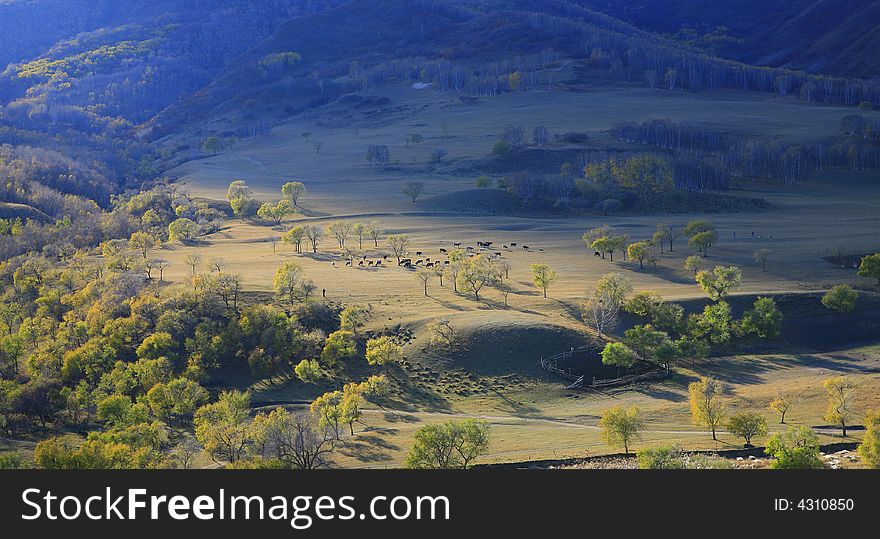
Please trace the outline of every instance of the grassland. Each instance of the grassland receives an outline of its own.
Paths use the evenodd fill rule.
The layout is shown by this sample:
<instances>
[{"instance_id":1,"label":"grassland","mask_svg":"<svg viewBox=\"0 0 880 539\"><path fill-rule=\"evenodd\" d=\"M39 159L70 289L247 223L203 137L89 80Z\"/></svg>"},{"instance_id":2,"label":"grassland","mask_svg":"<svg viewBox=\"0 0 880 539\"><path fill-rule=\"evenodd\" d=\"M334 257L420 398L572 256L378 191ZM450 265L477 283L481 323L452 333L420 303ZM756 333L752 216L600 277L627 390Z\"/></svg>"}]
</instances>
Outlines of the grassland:
<instances>
[{"instance_id":1,"label":"grassland","mask_svg":"<svg viewBox=\"0 0 880 539\"><path fill-rule=\"evenodd\" d=\"M187 163L169 172L195 196L221 200L229 180L244 177L260 199L277 199L282 182L297 179L310 188L301 214L277 228L235 220L197 245L168 244L155 254L172 262L165 277L182 283L190 271L183 258L195 249L206 260L223 258L226 272L240 273L249 292L269 292L274 272L283 261L295 260L332 302L367 304L372 310L367 330L404 327L413 331L403 367L390 373L395 381L393 405L368 410L355 435L346 441L336 462L341 466L376 467L400 465L416 428L452 416L481 417L493 424L492 444L485 463L608 453L596 424L602 411L615 404L641 406L650 424L643 445L671 439L693 449L729 448L741 443L723 432L718 443L690 423L686 386L695 376L711 374L728 383L731 408L766 411L768 402L783 389L799 399L787 423L822 426L825 403L821 380L836 374L848 374L856 381L860 410L880 406L880 347L838 342L833 350L816 351L794 343L780 345L778 353L742 354L708 359L660 384L609 393L574 392L536 367L537 359L587 339L577 313L586 291L606 272L621 271L632 277L637 290L654 290L670 300L689 300L703 295L681 263L692 251L681 241L653 267L642 270L630 262L601 260L583 245L582 233L605 223L637 240L648 238L659 220L682 225L692 218L711 218L721 237L709 263L738 265L744 272L743 294L815 293L838 283L852 283L871 295L871 283L822 258L838 251L853 254L877 251L880 186L876 173L820 173L796 189L757 183L739 184L730 194L764 198L773 208L760 211L718 214L592 215L579 217L482 215L439 210L432 205L432 196L465 196L498 133L507 125L547 126L552 133L589 132L591 141L576 149L557 144L555 150L628 150L603 132L617 121L665 117L735 134L808 142L837 137L840 119L853 109L806 104L793 100L731 92L706 96L665 92L601 83L582 91L518 94L466 103L457 98L396 84L371 94L389 98L387 104L357 107L340 102L279 122L270 136L239 142L217 156ZM295 255L290 247L279 244L275 253L269 240L296 222L323 224L336 220L381 222L387 234L408 233L412 250L438 256L454 242L494 241L496 246L515 242L533 249L498 249L512 265L509 307L491 290L479 301L432 282L426 297L410 271L399 268L347 268L332 239L324 239L317 254ZM247 375L231 376L227 384L252 388L257 404L305 402L323 389L283 380L252 382ZM424 327L439 316L448 316L465 337L466 351L450 360L429 346ZM529 264L548 262L561 276L545 300L531 282ZM388 144L396 166L383 170L367 166L363 156L368 144ZM426 182L424 201L414 204L399 193L401 182L411 180ZM239 115L218 113L207 127L217 132L247 121ZM752 257L759 247L772 250L765 273ZM428 164L428 156L436 147L448 150L448 157L439 165ZM421 133L426 139L418 147L404 143L406 133ZM364 252L373 260L385 252L365 241ZM319 154L301 135L305 132L324 144ZM165 142L170 144L198 134L185 132ZM272 116L272 104L261 104L258 113ZM440 130L445 122L451 130L447 139ZM772 432L782 428L769 416ZM572 90L578 79L568 72Z\"/></svg>"}]
</instances>

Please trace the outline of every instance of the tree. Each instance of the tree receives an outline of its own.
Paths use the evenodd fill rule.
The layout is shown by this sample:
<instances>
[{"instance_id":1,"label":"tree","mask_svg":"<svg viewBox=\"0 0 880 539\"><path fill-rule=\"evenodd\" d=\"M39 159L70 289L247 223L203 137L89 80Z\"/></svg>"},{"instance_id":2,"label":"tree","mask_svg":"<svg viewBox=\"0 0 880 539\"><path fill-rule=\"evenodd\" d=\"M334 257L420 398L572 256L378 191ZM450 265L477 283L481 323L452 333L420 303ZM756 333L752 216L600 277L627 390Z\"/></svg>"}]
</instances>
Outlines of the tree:
<instances>
[{"instance_id":1,"label":"tree","mask_svg":"<svg viewBox=\"0 0 880 539\"><path fill-rule=\"evenodd\" d=\"M415 203L424 190L424 183L419 181L409 181L403 183L401 189L402 193L409 197L413 203Z\"/></svg>"},{"instance_id":2,"label":"tree","mask_svg":"<svg viewBox=\"0 0 880 539\"><path fill-rule=\"evenodd\" d=\"M474 294L476 302L480 300L479 294L484 287L493 283L496 277L496 271L491 260L483 255L478 255L464 260L459 264L459 271L456 277L456 281L460 287L467 289Z\"/></svg>"},{"instance_id":3,"label":"tree","mask_svg":"<svg viewBox=\"0 0 880 539\"><path fill-rule=\"evenodd\" d=\"M827 293L823 295L821 301L824 306L838 312L850 312L854 310L859 296L858 292L848 285L836 285L830 289Z\"/></svg>"},{"instance_id":4,"label":"tree","mask_svg":"<svg viewBox=\"0 0 880 539\"><path fill-rule=\"evenodd\" d=\"M669 250L671 253L674 249L673 248L674 241L680 237L680 231L674 226L668 223L659 223L657 226L657 232L659 232L663 239L667 241L669 245Z\"/></svg>"},{"instance_id":5,"label":"tree","mask_svg":"<svg viewBox=\"0 0 880 539\"><path fill-rule=\"evenodd\" d=\"M770 249L763 248L755 251L753 254L754 262L762 264L762 271L766 272L766 263L767 259L771 253Z\"/></svg>"},{"instance_id":6,"label":"tree","mask_svg":"<svg viewBox=\"0 0 880 539\"><path fill-rule=\"evenodd\" d=\"M419 268L415 273L416 279L422 283L425 297L428 297L428 284L431 280L436 275L434 271L430 269L424 268Z\"/></svg>"},{"instance_id":7,"label":"tree","mask_svg":"<svg viewBox=\"0 0 880 539\"><path fill-rule=\"evenodd\" d=\"M697 247L702 254L703 257L708 257L708 251L709 247L714 245L717 241L717 234L713 231L704 231L691 236L688 243L693 247Z\"/></svg>"},{"instance_id":8,"label":"tree","mask_svg":"<svg viewBox=\"0 0 880 539\"><path fill-rule=\"evenodd\" d=\"M731 266L716 266L712 272L702 271L697 274L695 279L710 299L717 302L722 300L730 294L730 292L740 287L742 280L742 274L738 267Z\"/></svg>"},{"instance_id":9,"label":"tree","mask_svg":"<svg viewBox=\"0 0 880 539\"><path fill-rule=\"evenodd\" d=\"M302 243L306 236L306 228L302 226L294 226L288 231L281 238L284 243L293 245L296 253L302 253Z\"/></svg>"},{"instance_id":10,"label":"tree","mask_svg":"<svg viewBox=\"0 0 880 539\"><path fill-rule=\"evenodd\" d=\"M341 435L340 424L343 420L343 413L342 404L343 392L338 390L323 394L314 400L310 406L310 411L313 417L317 419L319 427L326 429L331 432L336 440L339 440Z\"/></svg>"},{"instance_id":11,"label":"tree","mask_svg":"<svg viewBox=\"0 0 880 539\"><path fill-rule=\"evenodd\" d=\"M597 283L596 291L597 295L606 300L615 303L618 307L622 307L626 302L626 297L632 292L633 288L632 282L628 277L621 273L607 273Z\"/></svg>"},{"instance_id":12,"label":"tree","mask_svg":"<svg viewBox=\"0 0 880 539\"><path fill-rule=\"evenodd\" d=\"M363 248L363 240L367 233L367 225L360 223L354 223L351 230L358 239L358 248L362 250Z\"/></svg>"},{"instance_id":13,"label":"tree","mask_svg":"<svg viewBox=\"0 0 880 539\"><path fill-rule=\"evenodd\" d=\"M740 323L740 329L743 334L753 334L763 339L773 339L778 337L781 332L781 324L783 319L783 315L776 306L775 300L767 297L758 297L754 304L753 308L746 311Z\"/></svg>"},{"instance_id":14,"label":"tree","mask_svg":"<svg viewBox=\"0 0 880 539\"><path fill-rule=\"evenodd\" d=\"M357 336L359 330L366 322L369 316L369 309L361 305L348 305L340 312L340 328L351 332Z\"/></svg>"},{"instance_id":15,"label":"tree","mask_svg":"<svg viewBox=\"0 0 880 539\"><path fill-rule=\"evenodd\" d=\"M321 360L324 365L330 366L334 366L342 361L354 358L357 353L356 338L354 332L343 330L339 330L330 334L327 338L321 353Z\"/></svg>"},{"instance_id":16,"label":"tree","mask_svg":"<svg viewBox=\"0 0 880 539\"><path fill-rule=\"evenodd\" d=\"M866 431L857 449L860 456L866 465L873 469L880 469L880 411L868 411L866 415L865 422Z\"/></svg>"},{"instance_id":17,"label":"tree","mask_svg":"<svg viewBox=\"0 0 880 539\"><path fill-rule=\"evenodd\" d=\"M793 404L792 400L785 392L780 392L775 398L770 401L769 408L781 414L780 424L785 424L785 415L791 408Z\"/></svg>"},{"instance_id":18,"label":"tree","mask_svg":"<svg viewBox=\"0 0 880 539\"><path fill-rule=\"evenodd\" d=\"M322 372L319 362L315 360L304 359L295 366L294 371L297 377L303 382L309 384L315 383L320 379Z\"/></svg>"},{"instance_id":19,"label":"tree","mask_svg":"<svg viewBox=\"0 0 880 539\"><path fill-rule=\"evenodd\" d=\"M168 236L170 241L184 241L196 238L199 234L200 228L195 222L187 218L179 218L172 222L168 226Z\"/></svg>"},{"instance_id":20,"label":"tree","mask_svg":"<svg viewBox=\"0 0 880 539\"><path fill-rule=\"evenodd\" d=\"M305 225L305 233L311 245L313 254L317 252L319 242L323 237L323 230L319 226L315 225Z\"/></svg>"},{"instance_id":21,"label":"tree","mask_svg":"<svg viewBox=\"0 0 880 539\"><path fill-rule=\"evenodd\" d=\"M630 244L626 249L630 259L639 261L640 269L643 269L645 260L650 258L652 254L651 251L651 244L647 241L641 241Z\"/></svg>"},{"instance_id":22,"label":"tree","mask_svg":"<svg viewBox=\"0 0 880 539\"><path fill-rule=\"evenodd\" d=\"M862 258L858 272L858 275L864 277L877 279L877 285L880 286L880 253L876 253Z\"/></svg>"},{"instance_id":23,"label":"tree","mask_svg":"<svg viewBox=\"0 0 880 539\"><path fill-rule=\"evenodd\" d=\"M300 266L293 262L286 262L276 271L273 281L273 288L276 295L280 302L284 304L289 314L297 304L304 302L308 297L308 287L302 277L302 270Z\"/></svg>"},{"instance_id":24,"label":"tree","mask_svg":"<svg viewBox=\"0 0 880 539\"><path fill-rule=\"evenodd\" d=\"M224 145L223 141L219 137L213 136L208 136L203 143L203 148L208 151L215 155L223 149Z\"/></svg>"},{"instance_id":25,"label":"tree","mask_svg":"<svg viewBox=\"0 0 880 539\"><path fill-rule=\"evenodd\" d=\"M644 361L656 364L668 370L672 361L677 358L678 353L672 341L666 332L657 330L648 325L639 325L624 331L624 342Z\"/></svg>"},{"instance_id":26,"label":"tree","mask_svg":"<svg viewBox=\"0 0 880 539\"><path fill-rule=\"evenodd\" d=\"M761 414L746 412L742 412L731 416L728 421L727 429L732 434L744 438L746 448L752 447L751 442L753 437L766 435L767 431L767 426L765 418Z\"/></svg>"},{"instance_id":27,"label":"tree","mask_svg":"<svg viewBox=\"0 0 880 539\"><path fill-rule=\"evenodd\" d=\"M717 440L716 433L717 427L721 425L725 416L725 407L720 398L723 392L723 387L719 381L710 377L704 377L697 381L693 382L688 386L693 424L706 427L711 431L713 440Z\"/></svg>"},{"instance_id":28,"label":"tree","mask_svg":"<svg viewBox=\"0 0 880 539\"><path fill-rule=\"evenodd\" d=\"M292 413L279 407L268 414L261 413L254 417L254 423L260 426L260 444L264 457L275 459L294 469L309 470L326 467L328 463L327 458L334 451L337 440L336 432L325 426L315 425L315 421L307 413Z\"/></svg>"},{"instance_id":29,"label":"tree","mask_svg":"<svg viewBox=\"0 0 880 539\"><path fill-rule=\"evenodd\" d=\"M612 168L615 177L618 183L622 188L634 191L643 205L648 205L656 194L665 193L674 188L673 171L668 159L656 154L641 154L629 158L620 164L614 164Z\"/></svg>"},{"instance_id":30,"label":"tree","mask_svg":"<svg viewBox=\"0 0 880 539\"><path fill-rule=\"evenodd\" d=\"M197 253L193 252L187 254L184 259L185 263L191 267L191 275L194 276L196 275L198 265L201 263L202 257Z\"/></svg>"},{"instance_id":31,"label":"tree","mask_svg":"<svg viewBox=\"0 0 880 539\"><path fill-rule=\"evenodd\" d=\"M359 384L353 383L349 383L344 386L340 403L340 420L349 425L351 435L354 435L353 427L353 423L360 420L362 413L362 408L364 400L362 390Z\"/></svg>"},{"instance_id":32,"label":"tree","mask_svg":"<svg viewBox=\"0 0 880 539\"><path fill-rule=\"evenodd\" d=\"M227 199L235 216L244 219L255 214L257 210L257 204L250 189L244 180L236 180L230 183L227 192Z\"/></svg>"},{"instance_id":33,"label":"tree","mask_svg":"<svg viewBox=\"0 0 880 539\"><path fill-rule=\"evenodd\" d=\"M371 164L385 167L390 160L390 152L387 145L370 145L367 150L365 158Z\"/></svg>"},{"instance_id":34,"label":"tree","mask_svg":"<svg viewBox=\"0 0 880 539\"><path fill-rule=\"evenodd\" d=\"M690 335L696 339L703 340L718 345L723 344L729 341L731 336L732 315L730 306L726 301L721 301L715 304L706 305L702 313L691 315L688 321L688 330Z\"/></svg>"},{"instance_id":35,"label":"tree","mask_svg":"<svg viewBox=\"0 0 880 539\"><path fill-rule=\"evenodd\" d=\"M327 225L328 232L337 240L340 249L345 249L345 243L349 235L353 229L353 224L346 222L334 222Z\"/></svg>"},{"instance_id":36,"label":"tree","mask_svg":"<svg viewBox=\"0 0 880 539\"><path fill-rule=\"evenodd\" d=\"M549 140L550 136L549 132L545 126L541 125L534 128L533 133L533 140L534 144L540 148L542 148L546 145Z\"/></svg>"},{"instance_id":37,"label":"tree","mask_svg":"<svg viewBox=\"0 0 880 539\"><path fill-rule=\"evenodd\" d=\"M402 257L406 255L409 247L409 237L405 234L400 235L394 235L386 237L386 243L392 255L396 257L398 264L400 264Z\"/></svg>"},{"instance_id":38,"label":"tree","mask_svg":"<svg viewBox=\"0 0 880 539\"><path fill-rule=\"evenodd\" d=\"M281 224L286 217L295 213L295 210L288 199L283 199L274 204L267 202L260 206L256 215L262 219L274 222L276 225Z\"/></svg>"},{"instance_id":39,"label":"tree","mask_svg":"<svg viewBox=\"0 0 880 539\"><path fill-rule=\"evenodd\" d=\"M818 469L824 467L820 455L819 441L815 434L806 426L799 427L789 427L786 432L777 434L771 437L766 444L765 452L776 459L770 464L772 469Z\"/></svg>"},{"instance_id":40,"label":"tree","mask_svg":"<svg viewBox=\"0 0 880 539\"><path fill-rule=\"evenodd\" d=\"M366 351L366 361L372 366L382 366L398 362L403 359L403 350L401 346L394 341L394 339L388 336L382 336L377 338L371 339L367 342Z\"/></svg>"},{"instance_id":41,"label":"tree","mask_svg":"<svg viewBox=\"0 0 880 539\"><path fill-rule=\"evenodd\" d=\"M599 426L602 430L602 439L611 446L617 448L623 448L626 454L629 454L629 449L632 442L641 439L641 432L644 427L639 408L634 406L626 410L620 406L616 406L604 412L599 422Z\"/></svg>"},{"instance_id":42,"label":"tree","mask_svg":"<svg viewBox=\"0 0 880 539\"><path fill-rule=\"evenodd\" d=\"M848 378L844 377L828 378L823 382L828 398L828 408L824 417L825 420L840 425L843 437L847 437L847 423L853 412L853 394L854 386Z\"/></svg>"},{"instance_id":43,"label":"tree","mask_svg":"<svg viewBox=\"0 0 880 539\"><path fill-rule=\"evenodd\" d=\"M281 191L283 197L291 203L294 207L299 207L299 200L307 194L307 188L302 182L293 181L283 184Z\"/></svg>"},{"instance_id":44,"label":"tree","mask_svg":"<svg viewBox=\"0 0 880 539\"><path fill-rule=\"evenodd\" d=\"M704 258L698 255L692 255L687 257L684 263L684 268L694 272L695 279L699 271L704 267L705 263Z\"/></svg>"},{"instance_id":45,"label":"tree","mask_svg":"<svg viewBox=\"0 0 880 539\"><path fill-rule=\"evenodd\" d=\"M547 298L547 289L558 279L558 275L548 264L533 264L530 266L535 286L542 289L544 298Z\"/></svg>"},{"instance_id":46,"label":"tree","mask_svg":"<svg viewBox=\"0 0 880 539\"><path fill-rule=\"evenodd\" d=\"M612 341L607 343L601 353L602 363L606 365L618 367L618 377L619 377L620 366L628 369L632 367L636 360L636 354L628 347L622 343Z\"/></svg>"},{"instance_id":47,"label":"tree","mask_svg":"<svg viewBox=\"0 0 880 539\"><path fill-rule=\"evenodd\" d=\"M378 243L379 239L384 232L379 222L374 221L370 221L366 226L366 230L369 237L373 239L374 243L374 247L378 247Z\"/></svg>"},{"instance_id":48,"label":"tree","mask_svg":"<svg viewBox=\"0 0 880 539\"><path fill-rule=\"evenodd\" d=\"M155 236L149 233L137 231L132 234L129 241L129 245L133 248L139 251L144 259L147 259L149 250L153 248L157 243Z\"/></svg>"},{"instance_id":49,"label":"tree","mask_svg":"<svg viewBox=\"0 0 880 539\"><path fill-rule=\"evenodd\" d=\"M225 461L231 463L235 463L243 457L247 446L251 438L251 433L248 422L250 410L250 392L227 391L221 393L218 401L201 407L195 412L194 421L196 437L215 462Z\"/></svg>"},{"instance_id":50,"label":"tree","mask_svg":"<svg viewBox=\"0 0 880 539\"><path fill-rule=\"evenodd\" d=\"M476 188L490 188L492 180L487 176L483 175L476 178L475 182Z\"/></svg>"},{"instance_id":51,"label":"tree","mask_svg":"<svg viewBox=\"0 0 880 539\"><path fill-rule=\"evenodd\" d=\"M428 329L431 336L431 344L448 349L454 348L458 343L458 334L452 325L449 317L443 317L432 322Z\"/></svg>"},{"instance_id":52,"label":"tree","mask_svg":"<svg viewBox=\"0 0 880 539\"><path fill-rule=\"evenodd\" d=\"M413 445L405 460L405 467L415 469L467 469L473 460L487 451L489 440L489 426L486 421L475 419L467 419L462 421L451 421L438 425L427 425L419 428L415 434Z\"/></svg>"}]
</instances>

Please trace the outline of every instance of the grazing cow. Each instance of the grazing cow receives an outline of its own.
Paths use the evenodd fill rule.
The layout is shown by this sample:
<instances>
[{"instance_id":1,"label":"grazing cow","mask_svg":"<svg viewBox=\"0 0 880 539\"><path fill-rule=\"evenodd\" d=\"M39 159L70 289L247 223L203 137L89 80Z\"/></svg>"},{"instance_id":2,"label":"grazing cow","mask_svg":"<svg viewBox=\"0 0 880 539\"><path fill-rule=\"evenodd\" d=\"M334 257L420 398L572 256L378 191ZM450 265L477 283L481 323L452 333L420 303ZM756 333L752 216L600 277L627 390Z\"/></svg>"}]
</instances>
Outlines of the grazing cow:
<instances>
[{"instance_id":1,"label":"grazing cow","mask_svg":"<svg viewBox=\"0 0 880 539\"><path fill-rule=\"evenodd\" d=\"M446 254L448 253L447 249L443 248L441 248L440 251L441 254Z\"/></svg>"},{"instance_id":2,"label":"grazing cow","mask_svg":"<svg viewBox=\"0 0 880 539\"><path fill-rule=\"evenodd\" d=\"M382 265L382 260L377 260L375 264L376 268L377 267Z\"/></svg>"},{"instance_id":3,"label":"grazing cow","mask_svg":"<svg viewBox=\"0 0 880 539\"><path fill-rule=\"evenodd\" d=\"M524 245L521 247L525 250L529 250L530 248L529 246L525 245Z\"/></svg>"},{"instance_id":4,"label":"grazing cow","mask_svg":"<svg viewBox=\"0 0 880 539\"><path fill-rule=\"evenodd\" d=\"M427 257L425 258L426 262L431 262L431 258L429 257Z\"/></svg>"},{"instance_id":5,"label":"grazing cow","mask_svg":"<svg viewBox=\"0 0 880 539\"><path fill-rule=\"evenodd\" d=\"M537 249L540 251L538 252L544 252L544 249L542 248Z\"/></svg>"},{"instance_id":6,"label":"grazing cow","mask_svg":"<svg viewBox=\"0 0 880 539\"><path fill-rule=\"evenodd\" d=\"M352 265L351 262L352 261L347 261L345 265L348 267Z\"/></svg>"},{"instance_id":7,"label":"grazing cow","mask_svg":"<svg viewBox=\"0 0 880 539\"><path fill-rule=\"evenodd\" d=\"M389 255L384 255L383 258L383 260L387 260L389 257Z\"/></svg>"},{"instance_id":8,"label":"grazing cow","mask_svg":"<svg viewBox=\"0 0 880 539\"><path fill-rule=\"evenodd\" d=\"M504 250L505 249L509 249L508 245L504 244L506 245L503 245Z\"/></svg>"},{"instance_id":9,"label":"grazing cow","mask_svg":"<svg viewBox=\"0 0 880 539\"><path fill-rule=\"evenodd\" d=\"M405 259L401 259L400 263L397 265L401 265L411 264L412 260L409 258L403 258Z\"/></svg>"},{"instance_id":10,"label":"grazing cow","mask_svg":"<svg viewBox=\"0 0 880 539\"><path fill-rule=\"evenodd\" d=\"M362 260L363 261L359 261L358 265L359 267L363 267L364 265L364 261Z\"/></svg>"},{"instance_id":11,"label":"grazing cow","mask_svg":"<svg viewBox=\"0 0 880 539\"><path fill-rule=\"evenodd\" d=\"M373 265L374 267L374 263L371 259L369 262L368 260L368 266L372 267Z\"/></svg>"},{"instance_id":12,"label":"grazing cow","mask_svg":"<svg viewBox=\"0 0 880 539\"><path fill-rule=\"evenodd\" d=\"M460 242L456 242L452 245L457 248L461 246L463 244Z\"/></svg>"},{"instance_id":13,"label":"grazing cow","mask_svg":"<svg viewBox=\"0 0 880 539\"><path fill-rule=\"evenodd\" d=\"M422 256L424 252L418 251L416 252L416 256Z\"/></svg>"},{"instance_id":14,"label":"grazing cow","mask_svg":"<svg viewBox=\"0 0 880 539\"><path fill-rule=\"evenodd\" d=\"M474 247L470 246L467 246L466 249L469 252L474 251Z\"/></svg>"},{"instance_id":15,"label":"grazing cow","mask_svg":"<svg viewBox=\"0 0 880 539\"><path fill-rule=\"evenodd\" d=\"M421 265L425 262L421 259L420 259L415 262L415 265Z\"/></svg>"},{"instance_id":16,"label":"grazing cow","mask_svg":"<svg viewBox=\"0 0 880 539\"><path fill-rule=\"evenodd\" d=\"M430 262L426 264L426 268L433 268L435 264L432 262Z\"/></svg>"},{"instance_id":17,"label":"grazing cow","mask_svg":"<svg viewBox=\"0 0 880 539\"><path fill-rule=\"evenodd\" d=\"M516 247L517 245L517 243L516 242L512 242L509 244L513 247Z\"/></svg>"},{"instance_id":18,"label":"grazing cow","mask_svg":"<svg viewBox=\"0 0 880 539\"><path fill-rule=\"evenodd\" d=\"M451 263L451 262L447 260L447 261L444 262L445 265L450 265Z\"/></svg>"},{"instance_id":19,"label":"grazing cow","mask_svg":"<svg viewBox=\"0 0 880 539\"><path fill-rule=\"evenodd\" d=\"M597 257L601 257L601 255L597 250L595 253L594 251L594 256Z\"/></svg>"},{"instance_id":20,"label":"grazing cow","mask_svg":"<svg viewBox=\"0 0 880 539\"><path fill-rule=\"evenodd\" d=\"M412 268L413 266L411 262L406 262L404 265L405 268Z\"/></svg>"},{"instance_id":21,"label":"grazing cow","mask_svg":"<svg viewBox=\"0 0 880 539\"><path fill-rule=\"evenodd\" d=\"M495 256L500 257L502 256L502 253L500 252L495 252Z\"/></svg>"}]
</instances>

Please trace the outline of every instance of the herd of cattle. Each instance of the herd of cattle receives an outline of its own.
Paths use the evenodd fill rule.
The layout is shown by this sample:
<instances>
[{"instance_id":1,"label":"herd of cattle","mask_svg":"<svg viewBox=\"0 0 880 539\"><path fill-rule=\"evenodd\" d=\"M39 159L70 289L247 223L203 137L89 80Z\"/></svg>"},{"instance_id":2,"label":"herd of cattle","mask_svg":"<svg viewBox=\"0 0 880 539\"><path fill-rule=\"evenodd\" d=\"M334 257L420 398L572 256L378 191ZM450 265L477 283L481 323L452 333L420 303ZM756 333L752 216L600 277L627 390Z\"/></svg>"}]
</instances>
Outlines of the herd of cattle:
<instances>
[{"instance_id":1,"label":"herd of cattle","mask_svg":"<svg viewBox=\"0 0 880 539\"><path fill-rule=\"evenodd\" d=\"M453 242L453 250L462 249L470 258L479 254L488 254L492 258L503 258L504 251L511 251L515 249L521 249L525 251L532 251L536 250L527 245L521 245L516 242L511 242L502 246L502 250L493 249L494 242L477 241L476 246L465 246L460 242ZM449 250L445 248L439 248L440 257L433 259L423 251L416 251L415 255L400 259L397 265L409 269L417 267L434 268L452 264L448 258ZM379 259L374 260L365 255L359 260L348 260L344 266L371 267L377 268L387 266L390 255L384 255ZM537 252L544 252L544 248L538 248ZM332 265L336 266L335 261Z\"/></svg>"}]
</instances>

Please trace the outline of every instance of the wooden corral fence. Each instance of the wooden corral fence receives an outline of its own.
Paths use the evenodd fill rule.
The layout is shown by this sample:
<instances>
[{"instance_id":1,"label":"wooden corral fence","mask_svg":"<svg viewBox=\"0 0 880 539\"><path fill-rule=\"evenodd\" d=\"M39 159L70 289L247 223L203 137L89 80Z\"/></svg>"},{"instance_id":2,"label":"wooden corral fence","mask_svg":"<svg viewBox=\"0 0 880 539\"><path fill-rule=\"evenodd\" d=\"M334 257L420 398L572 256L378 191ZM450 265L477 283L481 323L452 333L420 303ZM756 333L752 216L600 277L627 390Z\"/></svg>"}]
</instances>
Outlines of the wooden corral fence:
<instances>
[{"instance_id":1,"label":"wooden corral fence","mask_svg":"<svg viewBox=\"0 0 880 539\"><path fill-rule=\"evenodd\" d=\"M646 381L661 379L670 376L670 370L659 368L648 371L610 379L598 379L594 378L587 384L584 375L576 375L565 364L567 360L576 355L594 349L588 345L584 345L557 354L548 358L540 358L540 367L546 371L562 377L570 382L568 389L576 389L589 388L598 389L629 385Z\"/></svg>"}]
</instances>

